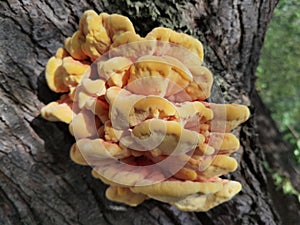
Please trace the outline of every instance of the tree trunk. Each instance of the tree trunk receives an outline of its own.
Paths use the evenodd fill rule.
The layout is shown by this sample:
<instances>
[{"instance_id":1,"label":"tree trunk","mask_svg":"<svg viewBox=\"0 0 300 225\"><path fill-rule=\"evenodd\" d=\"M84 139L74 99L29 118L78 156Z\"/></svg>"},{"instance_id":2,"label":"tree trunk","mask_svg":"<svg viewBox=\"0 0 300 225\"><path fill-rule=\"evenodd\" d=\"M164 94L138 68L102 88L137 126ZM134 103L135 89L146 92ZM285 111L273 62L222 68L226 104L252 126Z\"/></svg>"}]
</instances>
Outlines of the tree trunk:
<instances>
[{"instance_id":1,"label":"tree trunk","mask_svg":"<svg viewBox=\"0 0 300 225\"><path fill-rule=\"evenodd\" d=\"M77 1L73 0L46 0L42 1L26 0L1 0L0 5L0 160L0 224L8 225L27 224L33 225L72 224L92 225L121 224L201 224L218 225L225 224L296 224L300 220L299 208L294 199L276 192L272 181L263 166L265 159L264 149L261 148L261 134L274 130L274 135L263 141L282 143L280 137L269 116L260 108L264 108L255 92L255 72L266 29L277 0L213 1L190 0L186 1L156 1L86 0ZM229 177L241 182L244 190L232 200L205 213L192 213L182 212L169 205L150 200L135 208L111 202L105 198L104 194L106 186L90 176L90 168L74 164L69 158L69 149L74 140L69 133L66 124L46 122L39 115L40 107L58 97L47 88L44 78L44 69L47 61L63 43L64 39L69 36L77 29L80 16L85 9L93 9L98 12L120 13L129 17L133 22L138 33L144 34L157 26L165 26L194 35L205 45L205 61L216 76L216 80L221 87L228 102L235 102L249 105L252 112L250 120L234 133L240 136L242 147L235 156L240 164L239 169ZM281 200L287 206L294 207L289 210L282 207ZM271 124L266 131L262 122ZM274 154L281 150L273 146ZM259 114L254 113L259 105ZM284 152L289 150L285 145Z\"/></svg>"}]
</instances>

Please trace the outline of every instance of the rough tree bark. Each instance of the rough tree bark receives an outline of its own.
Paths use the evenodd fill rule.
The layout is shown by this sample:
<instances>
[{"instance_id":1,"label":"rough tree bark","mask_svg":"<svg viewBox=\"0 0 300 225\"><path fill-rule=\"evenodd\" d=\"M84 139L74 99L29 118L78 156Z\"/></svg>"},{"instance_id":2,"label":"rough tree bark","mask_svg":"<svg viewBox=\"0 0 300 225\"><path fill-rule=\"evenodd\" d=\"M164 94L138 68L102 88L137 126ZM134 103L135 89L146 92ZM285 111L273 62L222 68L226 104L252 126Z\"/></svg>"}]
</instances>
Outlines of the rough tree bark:
<instances>
[{"instance_id":1,"label":"rough tree bark","mask_svg":"<svg viewBox=\"0 0 300 225\"><path fill-rule=\"evenodd\" d=\"M1 0L0 5L0 220L1 225L34 224L80 224L84 225L133 224L204 224L208 225L251 224L296 224L299 220L299 207L292 198L286 197L275 191L269 176L263 166L265 155L260 143L263 132L274 131L263 144L273 143L276 138L277 143L282 143L276 128L272 125L269 115L260 110L259 118L255 112L257 107L264 108L254 91L255 72L266 29L277 0L248 0L220 1L216 0L162 1L80 0L45 0L41 1L27 0ZM206 55L205 60L217 78L218 83L222 88L227 101L246 104L250 106L252 113L250 120L235 133L240 136L242 147L235 156L241 164L238 171L230 175L231 179L239 180L243 185L243 191L231 201L220 206L206 213L191 213L181 212L168 205L151 200L135 208L129 207L106 200L104 196L105 185L91 177L89 168L76 165L69 160L69 147L74 141L68 133L66 125L59 123L50 123L40 118L39 111L44 104L58 97L46 87L44 77L44 68L48 59L62 44L65 38L73 33L77 27L79 18L85 9L93 9L98 12L121 13L130 17L134 23L138 32L144 34L156 26L166 26L189 33L199 38L204 43ZM269 124L268 131L261 126L262 122ZM274 153L280 150L273 145ZM289 147L281 146L286 153ZM291 206L289 210L281 205Z\"/></svg>"}]
</instances>

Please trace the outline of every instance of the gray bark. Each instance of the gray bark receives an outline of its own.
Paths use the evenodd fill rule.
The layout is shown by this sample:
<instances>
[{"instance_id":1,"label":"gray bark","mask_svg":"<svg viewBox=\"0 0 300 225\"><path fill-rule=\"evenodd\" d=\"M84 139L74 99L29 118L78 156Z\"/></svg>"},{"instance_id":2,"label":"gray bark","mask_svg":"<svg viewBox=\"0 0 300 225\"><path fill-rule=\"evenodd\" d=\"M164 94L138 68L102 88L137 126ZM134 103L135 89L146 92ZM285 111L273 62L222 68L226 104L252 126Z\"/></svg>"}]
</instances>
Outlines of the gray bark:
<instances>
[{"instance_id":1,"label":"gray bark","mask_svg":"<svg viewBox=\"0 0 300 225\"><path fill-rule=\"evenodd\" d=\"M56 0L35 1L31 0L1 0L0 5L0 219L0 224L10 225L25 224L59 224L105 225L114 224L204 224L208 225L235 224L296 224L299 220L299 207L294 200L275 191L271 180L263 166L265 155L258 135L264 129L258 121L272 121L261 109L260 118L255 112L259 101L254 89L255 73L266 29L277 0L238 1L202 1L198 0L180 1L156 1L84 0L79 1L71 0L60 1ZM206 55L205 60L222 88L227 101L248 104L252 112L251 119L235 132L241 137L242 147L236 155L240 165L239 170L229 176L243 184L243 191L232 200L206 213L193 213L181 212L171 206L152 200L147 201L141 205L134 208L108 201L104 195L105 185L91 177L89 168L74 164L69 158L69 148L74 141L65 124L47 122L39 116L40 107L58 97L47 88L44 77L44 69L47 61L63 43L64 39L69 36L77 29L80 16L85 9L93 9L98 12L121 13L132 20L138 33L144 34L157 26L165 26L194 35L204 43ZM280 201L295 207L287 211L280 205ZM280 142L278 134L268 139L271 144L275 139ZM276 131L273 125L267 128ZM288 151L287 145L283 151ZM274 147L274 152L280 151Z\"/></svg>"}]
</instances>

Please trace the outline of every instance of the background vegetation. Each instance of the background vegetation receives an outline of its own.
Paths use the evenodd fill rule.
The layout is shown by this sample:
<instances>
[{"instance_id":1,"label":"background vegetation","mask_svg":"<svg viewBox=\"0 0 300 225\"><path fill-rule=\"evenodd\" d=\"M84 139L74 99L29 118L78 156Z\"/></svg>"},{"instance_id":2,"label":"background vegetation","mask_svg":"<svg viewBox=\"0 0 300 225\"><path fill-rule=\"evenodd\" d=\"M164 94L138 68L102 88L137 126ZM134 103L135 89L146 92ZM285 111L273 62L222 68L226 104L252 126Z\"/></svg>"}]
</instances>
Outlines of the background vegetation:
<instances>
[{"instance_id":1,"label":"background vegetation","mask_svg":"<svg viewBox=\"0 0 300 225\"><path fill-rule=\"evenodd\" d=\"M271 111L272 117L276 122L285 139L292 145L293 149L292 159L300 169L300 0L280 0L268 29L257 73L257 87L260 94L265 103ZM297 195L300 203L300 192L295 189L291 184L290 180L279 172L273 169L269 168L275 183L278 187L283 189L283 193Z\"/></svg>"},{"instance_id":2,"label":"background vegetation","mask_svg":"<svg viewBox=\"0 0 300 225\"><path fill-rule=\"evenodd\" d=\"M283 135L284 139L290 142L294 149L294 158L300 166L300 0L280 0L270 24L266 37L257 73L258 78L257 83L257 87L261 96L271 111L273 119L276 121L279 128Z\"/></svg>"}]
</instances>

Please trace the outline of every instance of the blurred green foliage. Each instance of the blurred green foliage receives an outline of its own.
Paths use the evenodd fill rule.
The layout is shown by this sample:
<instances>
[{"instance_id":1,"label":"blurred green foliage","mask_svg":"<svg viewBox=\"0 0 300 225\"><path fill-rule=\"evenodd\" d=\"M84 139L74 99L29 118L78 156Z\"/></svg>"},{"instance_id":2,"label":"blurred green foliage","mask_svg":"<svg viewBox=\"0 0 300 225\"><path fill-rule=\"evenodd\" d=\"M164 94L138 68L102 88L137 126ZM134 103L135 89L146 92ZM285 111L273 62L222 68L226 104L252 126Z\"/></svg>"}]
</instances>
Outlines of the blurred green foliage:
<instances>
[{"instance_id":1,"label":"blurred green foliage","mask_svg":"<svg viewBox=\"0 0 300 225\"><path fill-rule=\"evenodd\" d=\"M294 153L295 159L300 165L300 0L280 0L275 11L267 32L257 73L258 78L257 83L257 89L266 104L271 111L273 119L277 122L279 128L282 133L284 138L291 143L294 148Z\"/></svg>"},{"instance_id":2,"label":"blurred green foliage","mask_svg":"<svg viewBox=\"0 0 300 225\"><path fill-rule=\"evenodd\" d=\"M282 189L282 190L284 194L288 194L297 196L299 203L300 201L300 194L293 186L290 180L286 177L277 172L276 172L272 174L272 177L278 189Z\"/></svg>"},{"instance_id":3,"label":"blurred green foliage","mask_svg":"<svg viewBox=\"0 0 300 225\"><path fill-rule=\"evenodd\" d=\"M267 171L271 174L272 174L272 178L277 189L278 190L282 190L283 193L289 195L294 195L297 197L299 204L300 202L300 192L295 189L291 182L290 178L289 178L285 175L282 173L278 171L273 171L275 170L271 168L268 162L264 162L264 166Z\"/></svg>"}]
</instances>

